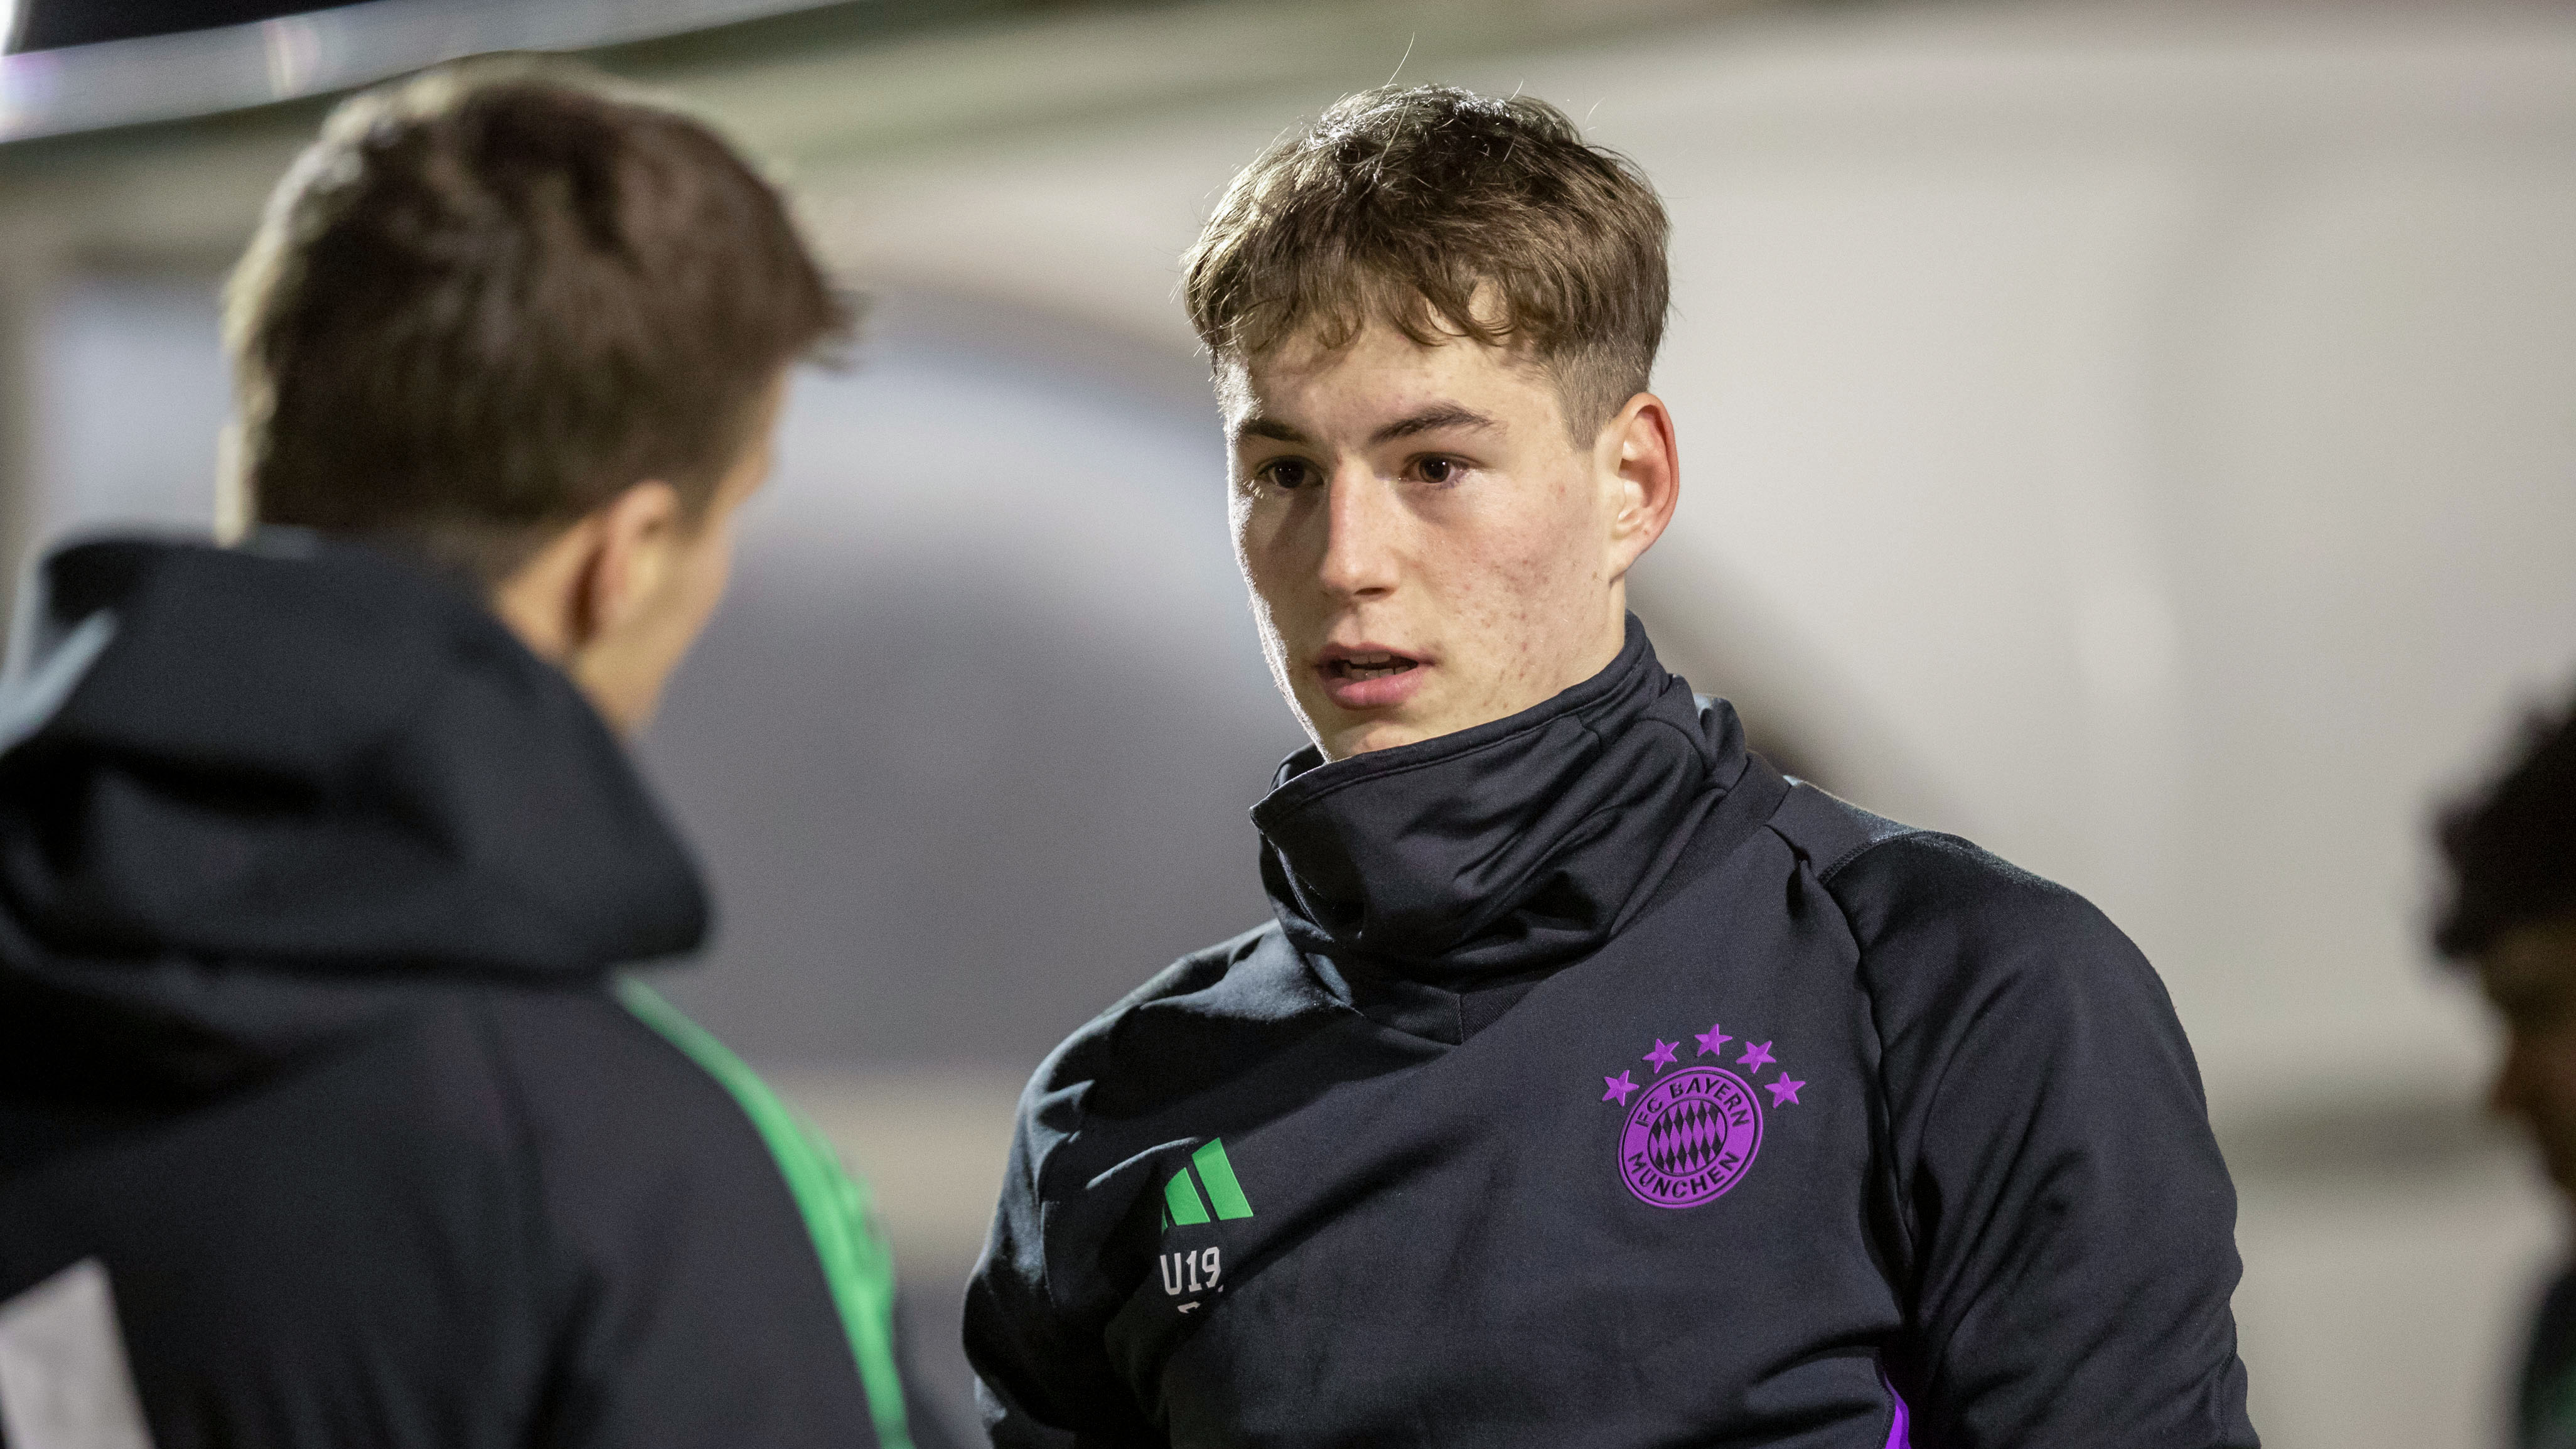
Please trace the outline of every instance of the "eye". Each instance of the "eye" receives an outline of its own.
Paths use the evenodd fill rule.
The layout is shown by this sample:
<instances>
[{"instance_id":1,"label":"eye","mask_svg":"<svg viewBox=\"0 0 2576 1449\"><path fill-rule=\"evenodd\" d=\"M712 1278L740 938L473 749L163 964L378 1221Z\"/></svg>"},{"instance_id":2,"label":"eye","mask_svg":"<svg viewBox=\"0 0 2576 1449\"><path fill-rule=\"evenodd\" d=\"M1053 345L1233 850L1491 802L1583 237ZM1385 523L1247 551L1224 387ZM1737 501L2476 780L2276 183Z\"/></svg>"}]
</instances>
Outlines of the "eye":
<instances>
[{"instance_id":1,"label":"eye","mask_svg":"<svg viewBox=\"0 0 2576 1449\"><path fill-rule=\"evenodd\" d=\"M1295 491L1318 481L1317 471L1304 461L1292 458L1281 458L1263 465L1253 473L1254 480L1287 491Z\"/></svg>"},{"instance_id":2,"label":"eye","mask_svg":"<svg viewBox=\"0 0 2576 1449\"><path fill-rule=\"evenodd\" d=\"M1465 470L1465 465L1454 459L1434 457L1422 459L1415 464L1416 470L1424 481L1437 485L1444 485L1455 482Z\"/></svg>"}]
</instances>

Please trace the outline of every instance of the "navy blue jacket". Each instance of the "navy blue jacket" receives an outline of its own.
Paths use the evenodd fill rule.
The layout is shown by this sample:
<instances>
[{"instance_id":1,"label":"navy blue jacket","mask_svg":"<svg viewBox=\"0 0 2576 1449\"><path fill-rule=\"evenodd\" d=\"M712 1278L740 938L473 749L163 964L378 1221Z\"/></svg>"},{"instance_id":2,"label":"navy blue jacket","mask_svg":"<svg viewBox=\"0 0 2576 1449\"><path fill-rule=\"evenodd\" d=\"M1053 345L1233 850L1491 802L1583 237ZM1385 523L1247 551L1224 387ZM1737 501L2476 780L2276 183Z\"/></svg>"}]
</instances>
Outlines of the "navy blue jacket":
<instances>
[{"instance_id":1,"label":"navy blue jacket","mask_svg":"<svg viewBox=\"0 0 2576 1449\"><path fill-rule=\"evenodd\" d=\"M1951 837L1909 830L1783 778L1746 750L1734 712L1663 671L1633 618L1625 651L1603 674L1528 712L1458 734L1329 764L1304 751L1254 813L1276 922L1178 962L1064 1042L1031 1081L988 1251L969 1292L967 1335L997 1445L1893 1446L2207 1449L2254 1445L2232 1320L2234 1200L2188 1047L2157 976L2120 932L2083 900Z\"/></svg>"},{"instance_id":2,"label":"navy blue jacket","mask_svg":"<svg viewBox=\"0 0 2576 1449\"><path fill-rule=\"evenodd\" d=\"M560 671L533 656L467 592L367 549L284 534L245 551L127 541L79 546L51 561L32 665L0 713L0 1441L315 1448L860 1446L904 1440L906 1418L872 1395L800 1204L737 1097L613 993L612 967L694 948L708 916L697 872L616 741ZM11 1373L44 1347L44 1383ZM89 1421L70 1440L45 1415ZM913 1404L910 1437L934 1440Z\"/></svg>"}]
</instances>

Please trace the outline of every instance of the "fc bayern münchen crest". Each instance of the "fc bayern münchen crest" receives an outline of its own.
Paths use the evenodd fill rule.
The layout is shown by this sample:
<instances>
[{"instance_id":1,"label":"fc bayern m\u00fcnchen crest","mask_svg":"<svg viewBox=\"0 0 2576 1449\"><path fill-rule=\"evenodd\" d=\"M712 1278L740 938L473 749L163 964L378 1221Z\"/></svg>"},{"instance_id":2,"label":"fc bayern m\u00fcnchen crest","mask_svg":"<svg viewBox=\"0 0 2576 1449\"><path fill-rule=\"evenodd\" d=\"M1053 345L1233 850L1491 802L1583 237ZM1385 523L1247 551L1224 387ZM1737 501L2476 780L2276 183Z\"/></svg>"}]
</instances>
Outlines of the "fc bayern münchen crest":
<instances>
[{"instance_id":1,"label":"fc bayern m\u00fcnchen crest","mask_svg":"<svg viewBox=\"0 0 2576 1449\"><path fill-rule=\"evenodd\" d=\"M1622 1179L1638 1200L1659 1208L1689 1208L1712 1201L1732 1189L1750 1168L1762 1142L1765 1116L1746 1074L1779 1067L1771 1041L1745 1044L1731 1071L1724 1065L1680 1065L1678 1041L1658 1039L1641 1060L1652 1070L1647 1084L1634 1081L1635 1067L1604 1079L1603 1101L1616 1103L1628 1112L1617 1148ZM1773 1108L1799 1104L1805 1082L1782 1071L1761 1086L1772 1094ZM1724 1047L1736 1039L1714 1023L1707 1032L1690 1034L1700 1057L1716 1056L1725 1064Z\"/></svg>"},{"instance_id":2,"label":"fc bayern m\u00fcnchen crest","mask_svg":"<svg viewBox=\"0 0 2576 1449\"><path fill-rule=\"evenodd\" d=\"M1713 1200L1731 1189L1751 1166L1761 1141L1764 1120L1753 1092L1740 1078L1720 1067L1690 1067L1656 1080L1631 1108L1619 1144L1620 1169L1627 1186L1642 1201L1661 1208L1687 1208Z\"/></svg>"}]
</instances>

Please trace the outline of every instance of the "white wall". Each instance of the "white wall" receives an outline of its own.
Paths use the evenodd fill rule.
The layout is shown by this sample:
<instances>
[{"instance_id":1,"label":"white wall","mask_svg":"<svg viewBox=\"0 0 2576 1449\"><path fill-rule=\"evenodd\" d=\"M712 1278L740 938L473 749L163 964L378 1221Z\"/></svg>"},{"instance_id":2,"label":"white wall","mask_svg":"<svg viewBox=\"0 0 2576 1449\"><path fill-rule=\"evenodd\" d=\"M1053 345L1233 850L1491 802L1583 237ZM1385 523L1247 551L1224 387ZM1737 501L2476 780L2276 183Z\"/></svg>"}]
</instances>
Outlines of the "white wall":
<instances>
[{"instance_id":1,"label":"white wall","mask_svg":"<svg viewBox=\"0 0 2576 1449\"><path fill-rule=\"evenodd\" d=\"M30 536L50 540L94 528L134 525L204 529L214 507L217 436L230 404L220 353L217 283L211 276L112 272L76 278L57 292L38 323L37 347L44 361L37 387L35 454L43 486L32 501Z\"/></svg>"}]
</instances>

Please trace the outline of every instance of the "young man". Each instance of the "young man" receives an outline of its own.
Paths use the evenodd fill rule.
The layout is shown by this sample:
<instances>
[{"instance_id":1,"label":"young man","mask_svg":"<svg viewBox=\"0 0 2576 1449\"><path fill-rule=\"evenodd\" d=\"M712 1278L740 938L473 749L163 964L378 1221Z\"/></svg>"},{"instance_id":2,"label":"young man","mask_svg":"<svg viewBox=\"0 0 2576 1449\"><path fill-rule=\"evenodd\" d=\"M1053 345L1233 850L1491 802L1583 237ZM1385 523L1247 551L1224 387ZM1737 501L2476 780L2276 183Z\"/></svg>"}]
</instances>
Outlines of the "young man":
<instances>
[{"instance_id":1,"label":"young man","mask_svg":"<svg viewBox=\"0 0 2576 1449\"><path fill-rule=\"evenodd\" d=\"M2493 1106L2526 1126L2548 1174L2563 1194L2576 1195L2576 706L2555 718L2536 718L2506 770L2482 794L2454 809L2444 823L2440 838L2453 880L2452 898L2435 934L2436 947L2452 959L2474 963L2505 1030L2505 1054L2492 1089ZM2520 1381L2515 1442L2522 1449L2576 1449L2576 1269L2553 1284L2537 1317Z\"/></svg>"},{"instance_id":2,"label":"young man","mask_svg":"<svg viewBox=\"0 0 2576 1449\"><path fill-rule=\"evenodd\" d=\"M1240 175L1187 263L1187 304L1212 354L1234 463L1235 542L1276 680L1312 737L1253 811L1275 923L1182 960L1069 1039L1033 1080L966 1330L998 1445L1351 1445L2252 1446L2231 1320L2233 1199L2185 1040L2148 964L2084 901L1954 839L1905 829L1784 779L1746 751L1734 712L1665 672L1624 603L1624 575L1671 519L1678 492L1673 418L1645 385L1666 312L1665 215L1647 182L1544 104L1421 87L1352 96Z\"/></svg>"},{"instance_id":3,"label":"young man","mask_svg":"<svg viewBox=\"0 0 2576 1449\"><path fill-rule=\"evenodd\" d=\"M736 1058L614 967L698 947L708 914L700 879L622 749L724 589L734 513L762 480L786 371L847 323L776 194L704 127L679 115L539 71L465 67L348 102L283 184L231 293L241 515L261 526L238 548L115 539L56 554L0 758L0 1432L12 1449L82 1446L905 1446L918 1433L895 1362L891 1267L861 1191Z\"/></svg>"}]
</instances>

